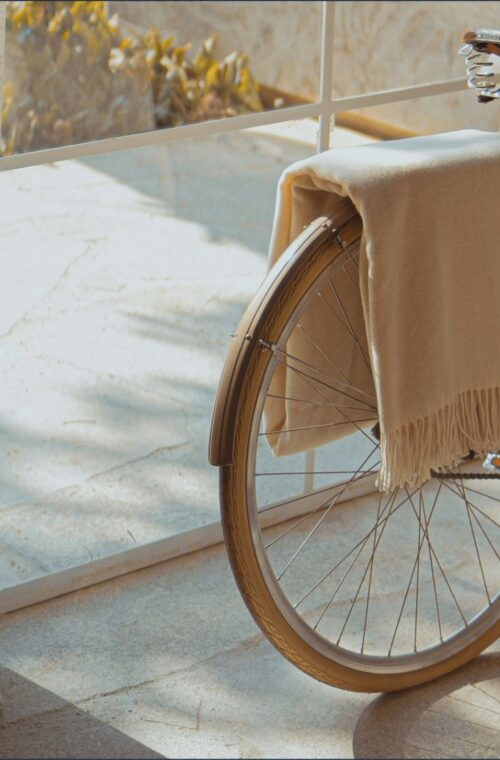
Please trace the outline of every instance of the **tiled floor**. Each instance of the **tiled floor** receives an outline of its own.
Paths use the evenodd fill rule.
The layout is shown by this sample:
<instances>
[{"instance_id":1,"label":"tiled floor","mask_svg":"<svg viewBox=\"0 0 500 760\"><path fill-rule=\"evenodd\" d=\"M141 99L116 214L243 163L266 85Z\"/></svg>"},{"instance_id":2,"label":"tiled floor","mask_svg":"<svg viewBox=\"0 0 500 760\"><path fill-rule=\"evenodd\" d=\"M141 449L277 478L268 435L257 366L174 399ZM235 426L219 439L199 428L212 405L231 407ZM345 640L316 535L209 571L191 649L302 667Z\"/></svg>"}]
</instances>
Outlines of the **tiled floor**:
<instances>
[{"instance_id":1,"label":"tiled floor","mask_svg":"<svg viewBox=\"0 0 500 760\"><path fill-rule=\"evenodd\" d=\"M318 683L299 671L274 650L254 624L238 594L222 547L216 547L5 616L0 622L0 691L4 693L5 727L0 733L0 758L55 757L202 757L350 758L498 757L500 752L500 652L493 650L455 673L432 684L401 693L382 696L346 692Z\"/></svg>"}]
</instances>

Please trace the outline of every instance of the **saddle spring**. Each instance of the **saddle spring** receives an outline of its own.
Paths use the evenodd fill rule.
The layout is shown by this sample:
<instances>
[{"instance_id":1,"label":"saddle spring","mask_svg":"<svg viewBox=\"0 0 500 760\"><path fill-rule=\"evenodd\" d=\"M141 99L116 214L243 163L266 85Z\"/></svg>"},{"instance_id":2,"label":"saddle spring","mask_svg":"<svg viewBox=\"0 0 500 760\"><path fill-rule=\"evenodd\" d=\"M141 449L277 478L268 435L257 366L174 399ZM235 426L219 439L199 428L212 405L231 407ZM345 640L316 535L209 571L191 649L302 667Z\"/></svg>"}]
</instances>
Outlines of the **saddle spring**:
<instances>
[{"instance_id":1,"label":"saddle spring","mask_svg":"<svg viewBox=\"0 0 500 760\"><path fill-rule=\"evenodd\" d=\"M490 102L500 97L500 84L497 80L499 73L492 70L495 65L494 61L489 60L490 55L487 49L481 49L481 45L468 43L461 47L458 53L465 57L468 88L476 90L478 102Z\"/></svg>"}]
</instances>

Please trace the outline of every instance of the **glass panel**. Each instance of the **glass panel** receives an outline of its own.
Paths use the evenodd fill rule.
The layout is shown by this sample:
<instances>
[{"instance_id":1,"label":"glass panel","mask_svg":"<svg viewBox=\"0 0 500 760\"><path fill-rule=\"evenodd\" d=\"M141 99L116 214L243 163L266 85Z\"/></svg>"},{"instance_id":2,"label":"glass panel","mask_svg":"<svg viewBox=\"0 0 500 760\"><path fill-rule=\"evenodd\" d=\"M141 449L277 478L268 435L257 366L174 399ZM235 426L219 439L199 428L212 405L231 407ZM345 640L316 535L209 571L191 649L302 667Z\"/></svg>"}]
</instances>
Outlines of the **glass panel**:
<instances>
[{"instance_id":1,"label":"glass panel","mask_svg":"<svg viewBox=\"0 0 500 760\"><path fill-rule=\"evenodd\" d=\"M319 54L311 56L307 50L320 48L321 2L251 4L218 2L67 2L7 2L6 61L1 151L5 155L251 113L315 100L319 75ZM289 42L305 30L308 47L303 45L290 57Z\"/></svg>"},{"instance_id":2,"label":"glass panel","mask_svg":"<svg viewBox=\"0 0 500 760\"><path fill-rule=\"evenodd\" d=\"M498 24L498 2L410 2L369 2L349 0L335 4L334 32L333 87L334 97L348 96L465 76L464 59L456 53L462 44L461 40L465 31L481 26L496 28Z\"/></svg>"},{"instance_id":3,"label":"glass panel","mask_svg":"<svg viewBox=\"0 0 500 760\"><path fill-rule=\"evenodd\" d=\"M215 392L233 331L242 313L267 270L266 257L273 216L277 179L287 164L314 153L317 123L309 121L263 128L0 173L3 290L0 305L2 368L0 375L1 465L0 491L1 585L8 585L184 531L218 519L218 472L207 463L208 435Z\"/></svg>"}]
</instances>

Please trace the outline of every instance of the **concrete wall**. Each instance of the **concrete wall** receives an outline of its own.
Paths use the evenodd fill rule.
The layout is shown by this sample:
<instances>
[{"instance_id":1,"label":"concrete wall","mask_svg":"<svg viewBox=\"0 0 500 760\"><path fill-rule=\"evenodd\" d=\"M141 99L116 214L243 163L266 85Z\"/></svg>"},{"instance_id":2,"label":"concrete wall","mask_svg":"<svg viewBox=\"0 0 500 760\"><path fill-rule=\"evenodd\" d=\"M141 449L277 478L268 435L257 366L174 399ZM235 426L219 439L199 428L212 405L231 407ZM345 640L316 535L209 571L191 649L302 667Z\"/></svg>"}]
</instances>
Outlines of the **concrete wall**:
<instances>
[{"instance_id":1,"label":"concrete wall","mask_svg":"<svg viewBox=\"0 0 500 760\"><path fill-rule=\"evenodd\" d=\"M500 3L477 0L469 2L429 2L425 1L385 2L353 0L337 2L335 8L335 38L334 81L336 95L347 95L461 76L465 73L464 61L457 52L463 31L480 25L500 28ZM167 34L175 34L180 44L190 39L194 48L215 30L218 36L218 50L222 55L234 49L249 52L252 69L260 81L287 90L312 97L317 94L319 83L321 2L169 2L165 0L154 2L128 2L113 0L108 5L123 17L143 26L155 24ZM479 106L471 92L466 92L368 109L365 113L423 132L469 127L500 129L500 108L498 103Z\"/></svg>"}]
</instances>

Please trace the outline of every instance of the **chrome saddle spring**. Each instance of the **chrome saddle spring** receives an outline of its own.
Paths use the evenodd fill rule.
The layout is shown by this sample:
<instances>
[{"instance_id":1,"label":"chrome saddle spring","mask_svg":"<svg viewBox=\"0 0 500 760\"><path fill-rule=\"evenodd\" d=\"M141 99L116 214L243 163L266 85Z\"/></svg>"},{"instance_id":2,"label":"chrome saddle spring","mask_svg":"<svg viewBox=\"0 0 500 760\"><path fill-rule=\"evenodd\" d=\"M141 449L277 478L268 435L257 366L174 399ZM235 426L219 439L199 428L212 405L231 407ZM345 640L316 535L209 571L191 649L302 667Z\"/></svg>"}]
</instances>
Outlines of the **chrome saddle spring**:
<instances>
[{"instance_id":1,"label":"chrome saddle spring","mask_svg":"<svg viewBox=\"0 0 500 760\"><path fill-rule=\"evenodd\" d=\"M468 87L476 91L478 102L489 102L500 97L500 83L496 81L498 74L492 70L494 66L494 62L490 60L488 52L479 50L472 44L465 44L458 52L465 57L467 80Z\"/></svg>"}]
</instances>

